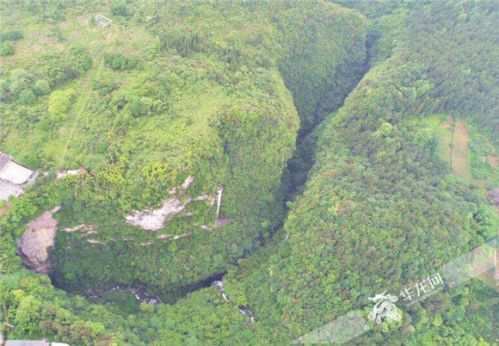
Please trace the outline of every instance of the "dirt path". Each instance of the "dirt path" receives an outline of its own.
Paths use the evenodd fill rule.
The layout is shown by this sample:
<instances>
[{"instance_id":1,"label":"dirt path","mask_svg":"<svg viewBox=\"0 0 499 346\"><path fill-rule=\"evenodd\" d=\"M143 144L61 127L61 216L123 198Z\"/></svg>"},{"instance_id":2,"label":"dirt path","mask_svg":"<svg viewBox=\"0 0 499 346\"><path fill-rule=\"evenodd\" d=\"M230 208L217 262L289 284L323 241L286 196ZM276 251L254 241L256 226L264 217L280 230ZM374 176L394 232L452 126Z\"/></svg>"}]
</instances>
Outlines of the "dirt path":
<instances>
[{"instance_id":1,"label":"dirt path","mask_svg":"<svg viewBox=\"0 0 499 346\"><path fill-rule=\"evenodd\" d=\"M81 90L85 90L85 94L81 96L77 101L74 107L74 119L73 123L70 128L68 137L64 144L62 154L59 158L58 167L62 169L63 168L63 163L65 159L75 131L79 129L80 124L82 116L90 100L91 91L91 82L98 79L100 75L104 65L104 60L102 57L95 71L92 71L87 74L86 79L83 84L84 86ZM68 131L66 128L65 131Z\"/></svg>"},{"instance_id":2,"label":"dirt path","mask_svg":"<svg viewBox=\"0 0 499 346\"><path fill-rule=\"evenodd\" d=\"M469 158L469 134L463 122L458 120L454 128L454 132L452 142L451 164L453 173L458 177L469 181L473 181L470 171Z\"/></svg>"}]
</instances>

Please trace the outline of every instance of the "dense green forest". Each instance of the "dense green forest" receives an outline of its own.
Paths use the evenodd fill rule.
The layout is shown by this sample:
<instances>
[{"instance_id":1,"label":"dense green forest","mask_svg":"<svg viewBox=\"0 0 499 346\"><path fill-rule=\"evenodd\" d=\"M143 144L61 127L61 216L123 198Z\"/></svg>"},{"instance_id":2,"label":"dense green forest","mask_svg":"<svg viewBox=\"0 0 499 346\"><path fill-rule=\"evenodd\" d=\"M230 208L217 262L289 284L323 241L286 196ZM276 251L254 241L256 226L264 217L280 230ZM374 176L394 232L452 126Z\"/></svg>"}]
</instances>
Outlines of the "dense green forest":
<instances>
[{"instance_id":1,"label":"dense green forest","mask_svg":"<svg viewBox=\"0 0 499 346\"><path fill-rule=\"evenodd\" d=\"M499 5L493 1L340 0L336 1L191 1L187 2L91 1L7 1L0 2L0 151L12 155L15 161L38 172L38 179L21 195L0 203L0 327L9 339L46 339L78 345L287 344L351 311L360 310L366 317L372 307L368 298L383 292L399 293L409 284L436 273L445 264L496 237L499 221L497 206L490 197L499 190L498 153ZM497 308L496 284L485 276L442 291L409 307L398 304L402 321L376 325L347 344L430 345L450 344L487 345L496 343L494 319ZM22 243L39 216L57 206L61 209L52 214L57 230L44 270L26 264L37 262L22 252Z\"/></svg>"}]
</instances>

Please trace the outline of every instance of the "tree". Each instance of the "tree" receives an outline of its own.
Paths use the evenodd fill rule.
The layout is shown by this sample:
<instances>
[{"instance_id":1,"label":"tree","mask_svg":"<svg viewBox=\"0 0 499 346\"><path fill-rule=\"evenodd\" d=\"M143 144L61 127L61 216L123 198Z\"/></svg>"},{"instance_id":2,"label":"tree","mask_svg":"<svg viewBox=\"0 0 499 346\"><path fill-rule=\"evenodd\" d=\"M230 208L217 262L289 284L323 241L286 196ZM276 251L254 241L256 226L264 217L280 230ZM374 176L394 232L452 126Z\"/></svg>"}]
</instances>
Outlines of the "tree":
<instances>
[{"instance_id":1,"label":"tree","mask_svg":"<svg viewBox=\"0 0 499 346\"><path fill-rule=\"evenodd\" d=\"M111 7L111 11L112 15L126 17L129 15L129 12L127 7L125 3L121 3L114 5Z\"/></svg>"},{"instance_id":2,"label":"tree","mask_svg":"<svg viewBox=\"0 0 499 346\"><path fill-rule=\"evenodd\" d=\"M130 70L136 68L139 64L140 60L135 56L126 56L120 53L111 53L105 55L105 65L115 70Z\"/></svg>"},{"instance_id":3,"label":"tree","mask_svg":"<svg viewBox=\"0 0 499 346\"><path fill-rule=\"evenodd\" d=\"M17 30L13 30L0 35L0 41L15 41L19 40L23 38L23 35L21 31Z\"/></svg>"},{"instance_id":4,"label":"tree","mask_svg":"<svg viewBox=\"0 0 499 346\"><path fill-rule=\"evenodd\" d=\"M48 82L46 80L42 79L36 82L33 88L34 91L37 96L45 95L49 93L50 91L50 86Z\"/></svg>"},{"instance_id":5,"label":"tree","mask_svg":"<svg viewBox=\"0 0 499 346\"><path fill-rule=\"evenodd\" d=\"M49 105L48 110L51 116L58 116L63 115L70 109L71 103L75 93L73 89L69 89L65 90L59 90L52 92L49 98Z\"/></svg>"},{"instance_id":6,"label":"tree","mask_svg":"<svg viewBox=\"0 0 499 346\"><path fill-rule=\"evenodd\" d=\"M24 90L29 87L32 81L31 74L27 71L23 69L19 68L11 71L9 87L10 92L15 96L17 96Z\"/></svg>"},{"instance_id":7,"label":"tree","mask_svg":"<svg viewBox=\"0 0 499 346\"><path fill-rule=\"evenodd\" d=\"M30 88L23 90L19 95L19 102L21 102L23 104L27 105L35 103L36 99L36 96Z\"/></svg>"}]
</instances>

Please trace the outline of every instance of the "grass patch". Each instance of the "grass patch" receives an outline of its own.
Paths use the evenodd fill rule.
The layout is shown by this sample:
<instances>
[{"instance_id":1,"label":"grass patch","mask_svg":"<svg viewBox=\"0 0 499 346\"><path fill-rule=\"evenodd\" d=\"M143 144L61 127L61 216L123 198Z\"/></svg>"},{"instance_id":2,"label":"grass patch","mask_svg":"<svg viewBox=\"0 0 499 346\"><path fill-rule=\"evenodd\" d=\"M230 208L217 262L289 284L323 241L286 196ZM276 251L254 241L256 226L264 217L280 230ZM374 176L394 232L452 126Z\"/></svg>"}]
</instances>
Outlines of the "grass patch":
<instances>
[{"instance_id":1,"label":"grass patch","mask_svg":"<svg viewBox=\"0 0 499 346\"><path fill-rule=\"evenodd\" d=\"M470 140L468 131L464 123L460 119L455 123L452 142L452 157L451 155L452 170L453 174L459 178L470 181L474 180L473 179L470 171L469 156L469 146Z\"/></svg>"},{"instance_id":2,"label":"grass patch","mask_svg":"<svg viewBox=\"0 0 499 346\"><path fill-rule=\"evenodd\" d=\"M470 164L471 174L474 179L486 180L488 188L499 187L499 166L497 150L487 136L486 136L473 126L468 126L472 140L470 144Z\"/></svg>"},{"instance_id":3,"label":"grass patch","mask_svg":"<svg viewBox=\"0 0 499 346\"><path fill-rule=\"evenodd\" d=\"M499 186L499 175L497 150L485 134L481 133L477 128L461 119L455 119L447 115L433 115L423 118L414 118L407 121L408 125L418 128L425 127L430 129L436 141L436 151L438 156L445 162L446 162L452 173L456 177L478 186L483 189L495 187Z\"/></svg>"}]
</instances>

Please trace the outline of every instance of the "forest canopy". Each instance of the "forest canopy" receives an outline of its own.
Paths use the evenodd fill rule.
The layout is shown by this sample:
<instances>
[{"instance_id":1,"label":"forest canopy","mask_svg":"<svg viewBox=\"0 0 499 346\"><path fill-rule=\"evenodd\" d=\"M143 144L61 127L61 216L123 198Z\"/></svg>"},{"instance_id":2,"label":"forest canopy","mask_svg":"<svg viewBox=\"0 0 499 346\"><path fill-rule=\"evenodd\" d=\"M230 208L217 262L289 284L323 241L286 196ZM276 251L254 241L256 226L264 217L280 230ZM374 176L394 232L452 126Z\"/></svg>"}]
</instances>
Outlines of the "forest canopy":
<instances>
[{"instance_id":1,"label":"forest canopy","mask_svg":"<svg viewBox=\"0 0 499 346\"><path fill-rule=\"evenodd\" d=\"M398 295L410 285L434 276L448 263L494 239L499 225L498 118L498 5L489 1L336 0L139 2L131 1L18 1L0 2L0 155L0 189L22 192L0 201L0 330L7 339L44 339L77 345L288 344L346 314L358 313L368 322L373 297L382 292ZM348 340L349 344L430 345L451 344L494 345L495 282L485 273L454 287L445 281L437 293L408 307L401 296L396 305L396 322L384 316L382 323L370 322L364 334ZM34 172L29 183L15 184L2 170L8 160Z\"/></svg>"}]
</instances>

